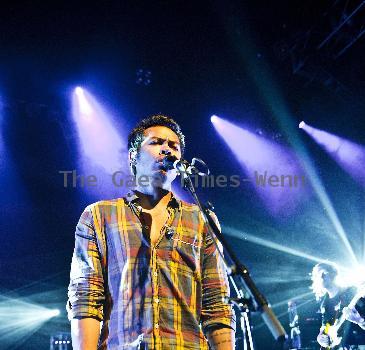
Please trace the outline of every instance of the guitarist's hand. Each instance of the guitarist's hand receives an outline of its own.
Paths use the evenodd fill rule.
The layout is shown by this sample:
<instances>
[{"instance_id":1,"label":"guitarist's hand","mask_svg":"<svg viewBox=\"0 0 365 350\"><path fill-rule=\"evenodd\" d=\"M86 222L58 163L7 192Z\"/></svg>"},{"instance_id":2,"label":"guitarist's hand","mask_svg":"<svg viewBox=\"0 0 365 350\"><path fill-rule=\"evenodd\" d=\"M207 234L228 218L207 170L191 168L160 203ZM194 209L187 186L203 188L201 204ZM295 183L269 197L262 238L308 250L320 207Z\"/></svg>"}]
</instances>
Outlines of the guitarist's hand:
<instances>
[{"instance_id":1,"label":"guitarist's hand","mask_svg":"<svg viewBox=\"0 0 365 350\"><path fill-rule=\"evenodd\" d=\"M327 335L323 333L324 329L321 329L321 330L317 337L317 342L323 347L329 347L330 345L330 337Z\"/></svg>"},{"instance_id":2,"label":"guitarist's hand","mask_svg":"<svg viewBox=\"0 0 365 350\"><path fill-rule=\"evenodd\" d=\"M342 312L346 319L351 322L358 324L359 326L363 328L365 321L364 319L359 313L356 309L355 307L344 307Z\"/></svg>"}]
</instances>

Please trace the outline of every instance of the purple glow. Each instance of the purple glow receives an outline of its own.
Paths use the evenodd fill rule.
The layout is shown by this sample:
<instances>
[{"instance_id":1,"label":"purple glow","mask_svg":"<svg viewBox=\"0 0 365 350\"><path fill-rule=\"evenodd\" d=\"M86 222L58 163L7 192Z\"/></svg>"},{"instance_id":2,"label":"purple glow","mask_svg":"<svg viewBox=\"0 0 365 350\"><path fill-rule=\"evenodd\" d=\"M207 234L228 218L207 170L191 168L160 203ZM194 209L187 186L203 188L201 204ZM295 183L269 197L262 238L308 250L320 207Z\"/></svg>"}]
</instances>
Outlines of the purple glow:
<instances>
[{"instance_id":1,"label":"purple glow","mask_svg":"<svg viewBox=\"0 0 365 350\"><path fill-rule=\"evenodd\" d=\"M3 133L3 104L1 98L0 99L0 168L1 170L4 160L4 150Z\"/></svg>"},{"instance_id":2,"label":"purple glow","mask_svg":"<svg viewBox=\"0 0 365 350\"><path fill-rule=\"evenodd\" d=\"M278 214L283 215L292 213L303 199L306 192L305 190L308 185L304 172L301 168L294 154L286 148L264 138L239 127L223 119L216 117L213 125L232 151L267 208L273 214Z\"/></svg>"},{"instance_id":3,"label":"purple glow","mask_svg":"<svg viewBox=\"0 0 365 350\"><path fill-rule=\"evenodd\" d=\"M364 166L365 162L365 147L348 140L322 130L306 125L303 129L319 144L323 147L338 164L363 186L365 185L365 170Z\"/></svg>"},{"instance_id":4,"label":"purple glow","mask_svg":"<svg viewBox=\"0 0 365 350\"><path fill-rule=\"evenodd\" d=\"M83 154L86 158L86 162L99 167L103 169L106 173L110 174L124 167L127 160L127 155L126 142L122 141L119 134L113 125L112 118L100 105L90 93L79 87L74 90L73 99L73 115L78 131L81 149Z\"/></svg>"},{"instance_id":5,"label":"purple glow","mask_svg":"<svg viewBox=\"0 0 365 350\"><path fill-rule=\"evenodd\" d=\"M86 98L84 90L80 87L76 87L75 90L75 94L77 97L78 108L81 116L84 118L88 119L92 117L93 111L89 101Z\"/></svg>"}]
</instances>

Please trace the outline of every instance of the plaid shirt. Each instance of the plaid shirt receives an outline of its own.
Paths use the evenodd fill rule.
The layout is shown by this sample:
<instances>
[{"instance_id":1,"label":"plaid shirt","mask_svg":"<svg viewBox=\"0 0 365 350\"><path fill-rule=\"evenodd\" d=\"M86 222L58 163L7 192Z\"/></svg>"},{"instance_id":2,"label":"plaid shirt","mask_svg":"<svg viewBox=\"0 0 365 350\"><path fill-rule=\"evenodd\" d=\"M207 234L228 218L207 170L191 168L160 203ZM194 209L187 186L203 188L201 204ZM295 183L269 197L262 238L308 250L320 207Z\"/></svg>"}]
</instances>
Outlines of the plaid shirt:
<instances>
[{"instance_id":1,"label":"plaid shirt","mask_svg":"<svg viewBox=\"0 0 365 350\"><path fill-rule=\"evenodd\" d=\"M233 310L223 299L229 294L229 285L223 262L211 237L207 232L206 227L197 206L178 200L173 196L168 206L169 216L155 245L150 245L149 230L141 219L137 196L133 194L123 198L98 202L87 207L81 216L76 229L75 248L72 260L67 306L69 319L91 317L103 322L98 349L137 349L140 343L147 344L148 349L209 349L204 334L209 326L220 324L235 329L235 322Z\"/></svg>"}]
</instances>

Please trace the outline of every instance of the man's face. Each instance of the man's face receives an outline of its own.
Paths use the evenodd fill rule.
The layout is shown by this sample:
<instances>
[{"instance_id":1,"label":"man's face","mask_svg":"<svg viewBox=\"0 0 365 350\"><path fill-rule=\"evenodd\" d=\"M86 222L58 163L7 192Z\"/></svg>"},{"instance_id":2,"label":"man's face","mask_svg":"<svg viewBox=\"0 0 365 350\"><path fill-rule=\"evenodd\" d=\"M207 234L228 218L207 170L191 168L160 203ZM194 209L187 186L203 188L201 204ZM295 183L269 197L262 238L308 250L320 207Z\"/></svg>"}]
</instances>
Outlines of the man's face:
<instances>
[{"instance_id":1,"label":"man's face","mask_svg":"<svg viewBox=\"0 0 365 350\"><path fill-rule=\"evenodd\" d=\"M332 287L334 285L335 281L335 276L326 270L324 269L322 269L318 271L320 278L321 283L323 288L327 289Z\"/></svg>"},{"instance_id":2,"label":"man's face","mask_svg":"<svg viewBox=\"0 0 365 350\"><path fill-rule=\"evenodd\" d=\"M155 181L157 187L159 182L162 185L171 183L176 177L176 170L172 170L166 171L162 165L162 161L166 156L166 154L170 154L180 159L181 155L180 142L177 134L167 127L161 126L154 126L145 130L144 135L145 137L142 143L138 154L136 157L136 165L135 163L137 180L143 176L147 176L149 180Z\"/></svg>"}]
</instances>

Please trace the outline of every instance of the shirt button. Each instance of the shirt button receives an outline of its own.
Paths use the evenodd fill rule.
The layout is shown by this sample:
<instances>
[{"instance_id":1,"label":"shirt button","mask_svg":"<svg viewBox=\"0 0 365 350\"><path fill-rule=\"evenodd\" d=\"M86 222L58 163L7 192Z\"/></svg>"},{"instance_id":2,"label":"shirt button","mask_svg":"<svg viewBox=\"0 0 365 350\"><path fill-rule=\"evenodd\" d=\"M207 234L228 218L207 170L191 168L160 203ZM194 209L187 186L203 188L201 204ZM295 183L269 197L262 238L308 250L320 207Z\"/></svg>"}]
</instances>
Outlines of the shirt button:
<instances>
[{"instance_id":1,"label":"shirt button","mask_svg":"<svg viewBox=\"0 0 365 350\"><path fill-rule=\"evenodd\" d=\"M158 323L154 323L156 324L154 325L157 330L159 328L159 324Z\"/></svg>"},{"instance_id":2,"label":"shirt button","mask_svg":"<svg viewBox=\"0 0 365 350\"><path fill-rule=\"evenodd\" d=\"M159 276L158 275L157 271L155 271L154 274L155 277Z\"/></svg>"},{"instance_id":3,"label":"shirt button","mask_svg":"<svg viewBox=\"0 0 365 350\"><path fill-rule=\"evenodd\" d=\"M159 303L160 299L159 301L159 298L155 298L155 303Z\"/></svg>"},{"instance_id":4,"label":"shirt button","mask_svg":"<svg viewBox=\"0 0 365 350\"><path fill-rule=\"evenodd\" d=\"M170 228L169 227L166 231L165 235L168 240L169 238L169 240L173 238L174 233L174 229Z\"/></svg>"}]
</instances>

